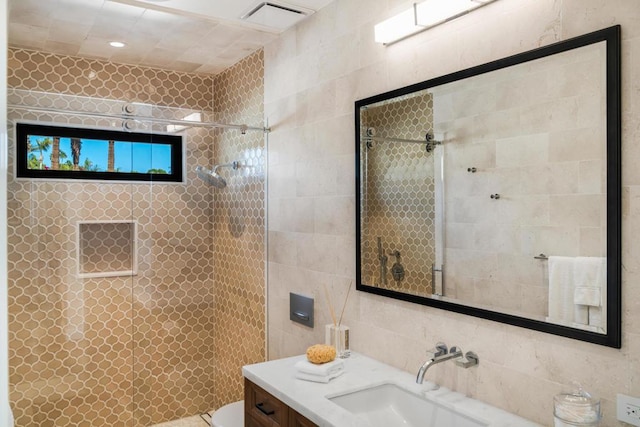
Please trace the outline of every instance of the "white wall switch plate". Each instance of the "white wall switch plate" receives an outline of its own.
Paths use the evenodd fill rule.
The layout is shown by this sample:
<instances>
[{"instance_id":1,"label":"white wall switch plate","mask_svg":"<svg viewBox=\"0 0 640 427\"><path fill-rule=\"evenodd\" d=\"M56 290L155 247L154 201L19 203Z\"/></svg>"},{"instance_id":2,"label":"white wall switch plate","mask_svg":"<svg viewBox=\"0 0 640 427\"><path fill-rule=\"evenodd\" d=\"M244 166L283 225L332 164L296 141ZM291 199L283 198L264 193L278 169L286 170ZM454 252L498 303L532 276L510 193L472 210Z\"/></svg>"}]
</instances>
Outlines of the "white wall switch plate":
<instances>
[{"instance_id":1,"label":"white wall switch plate","mask_svg":"<svg viewBox=\"0 0 640 427\"><path fill-rule=\"evenodd\" d=\"M617 420L625 422L634 426L640 426L640 398L633 397L622 394L617 394Z\"/></svg>"}]
</instances>

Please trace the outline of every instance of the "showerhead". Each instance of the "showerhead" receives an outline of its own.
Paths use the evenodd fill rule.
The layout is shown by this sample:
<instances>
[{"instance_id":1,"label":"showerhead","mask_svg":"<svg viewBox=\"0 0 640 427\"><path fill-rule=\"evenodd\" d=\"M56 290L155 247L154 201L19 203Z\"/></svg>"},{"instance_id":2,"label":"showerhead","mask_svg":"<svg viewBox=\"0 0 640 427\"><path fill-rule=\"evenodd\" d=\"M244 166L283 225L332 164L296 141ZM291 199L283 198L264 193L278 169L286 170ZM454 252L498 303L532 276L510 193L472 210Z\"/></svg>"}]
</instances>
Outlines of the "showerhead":
<instances>
[{"instance_id":1,"label":"showerhead","mask_svg":"<svg viewBox=\"0 0 640 427\"><path fill-rule=\"evenodd\" d=\"M197 176L209 184L214 186L218 188L223 188L227 186L226 180L219 175L213 170L208 169L198 165L195 169Z\"/></svg>"},{"instance_id":2,"label":"showerhead","mask_svg":"<svg viewBox=\"0 0 640 427\"><path fill-rule=\"evenodd\" d=\"M208 169L201 166L196 166L195 170L198 177L208 183L218 188L223 188L227 186L226 180L217 173L218 168L223 167L232 167L235 171L240 167L240 163L237 160L229 164L216 165L213 169Z\"/></svg>"}]
</instances>

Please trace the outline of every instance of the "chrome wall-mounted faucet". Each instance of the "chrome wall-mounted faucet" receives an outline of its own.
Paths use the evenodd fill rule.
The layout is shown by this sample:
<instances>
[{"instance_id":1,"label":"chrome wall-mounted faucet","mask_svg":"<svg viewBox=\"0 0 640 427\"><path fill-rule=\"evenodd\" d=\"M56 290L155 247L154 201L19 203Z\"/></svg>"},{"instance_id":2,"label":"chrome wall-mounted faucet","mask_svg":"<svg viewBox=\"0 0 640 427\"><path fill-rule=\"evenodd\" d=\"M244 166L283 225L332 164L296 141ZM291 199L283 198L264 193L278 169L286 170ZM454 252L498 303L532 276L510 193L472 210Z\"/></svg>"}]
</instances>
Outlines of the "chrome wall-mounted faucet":
<instances>
[{"instance_id":1,"label":"chrome wall-mounted faucet","mask_svg":"<svg viewBox=\"0 0 640 427\"><path fill-rule=\"evenodd\" d=\"M451 360L455 360L456 365L465 368L478 365L479 361L478 357L475 353L470 351L465 354L459 348L454 346L449 349L445 343L438 342L433 352L433 357L425 362L420 368L416 378L416 383L421 384L423 383L424 377L427 371L431 366Z\"/></svg>"}]
</instances>

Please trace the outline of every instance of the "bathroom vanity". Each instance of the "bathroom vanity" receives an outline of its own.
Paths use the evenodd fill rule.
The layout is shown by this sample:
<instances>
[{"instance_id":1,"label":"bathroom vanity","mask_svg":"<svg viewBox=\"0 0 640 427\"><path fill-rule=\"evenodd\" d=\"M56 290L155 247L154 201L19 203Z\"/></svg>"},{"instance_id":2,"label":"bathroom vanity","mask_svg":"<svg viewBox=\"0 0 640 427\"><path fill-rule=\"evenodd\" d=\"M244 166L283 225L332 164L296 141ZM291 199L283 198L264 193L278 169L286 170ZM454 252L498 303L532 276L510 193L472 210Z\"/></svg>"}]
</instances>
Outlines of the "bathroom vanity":
<instances>
[{"instance_id":1,"label":"bathroom vanity","mask_svg":"<svg viewBox=\"0 0 640 427\"><path fill-rule=\"evenodd\" d=\"M270 426L371 427L397 425L402 416L403 425L412 426L433 427L445 425L454 425L462 427L533 427L539 425L507 412L426 381L423 385L416 384L415 375L395 368L358 353L352 353L351 357L345 360L345 373L327 384L304 381L295 378L295 363L304 359L304 355L244 366L243 373L245 380L245 416L247 426Z\"/></svg>"},{"instance_id":2,"label":"bathroom vanity","mask_svg":"<svg viewBox=\"0 0 640 427\"><path fill-rule=\"evenodd\" d=\"M244 384L245 400L245 427L273 427L277 426L286 427L313 427L317 425L297 412L265 390L249 380L245 378Z\"/></svg>"}]
</instances>

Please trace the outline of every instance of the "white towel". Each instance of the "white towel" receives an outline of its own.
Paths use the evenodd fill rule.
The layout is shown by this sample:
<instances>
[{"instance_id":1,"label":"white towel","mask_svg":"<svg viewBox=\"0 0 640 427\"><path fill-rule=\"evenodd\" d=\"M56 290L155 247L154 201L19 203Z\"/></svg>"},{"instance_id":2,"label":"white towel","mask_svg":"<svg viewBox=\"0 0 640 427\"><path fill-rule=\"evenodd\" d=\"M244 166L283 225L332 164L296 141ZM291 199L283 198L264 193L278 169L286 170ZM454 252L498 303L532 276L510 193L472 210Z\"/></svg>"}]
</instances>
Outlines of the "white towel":
<instances>
[{"instance_id":1,"label":"white towel","mask_svg":"<svg viewBox=\"0 0 640 427\"><path fill-rule=\"evenodd\" d=\"M329 376L344 369L344 361L341 359L335 359L334 361L322 364L314 364L306 360L300 360L294 365L298 372L310 375L323 376Z\"/></svg>"},{"instance_id":2,"label":"white towel","mask_svg":"<svg viewBox=\"0 0 640 427\"><path fill-rule=\"evenodd\" d=\"M548 260L549 278L549 289L548 316L550 321L558 323L569 324L574 321L574 267L574 257L570 257L550 256Z\"/></svg>"},{"instance_id":3,"label":"white towel","mask_svg":"<svg viewBox=\"0 0 640 427\"><path fill-rule=\"evenodd\" d=\"M586 290L574 292L574 304L576 304L576 322L601 327L603 326L602 308L604 307L604 303L603 299L606 287L606 258L602 257L577 257L574 264L574 285L576 290L579 288L589 288L588 296Z\"/></svg>"},{"instance_id":4,"label":"white towel","mask_svg":"<svg viewBox=\"0 0 640 427\"><path fill-rule=\"evenodd\" d=\"M606 313L604 305L603 307L589 307L589 325L599 328L599 332L605 332L604 326L606 323L606 318L603 317L603 313Z\"/></svg>"},{"instance_id":5,"label":"white towel","mask_svg":"<svg viewBox=\"0 0 640 427\"><path fill-rule=\"evenodd\" d=\"M344 373L344 369L343 369L326 376L308 374L298 371L296 372L295 377L302 380L321 383L327 383L333 379L338 377Z\"/></svg>"},{"instance_id":6,"label":"white towel","mask_svg":"<svg viewBox=\"0 0 640 427\"><path fill-rule=\"evenodd\" d=\"M580 305L584 305L588 306L597 307L601 306L601 291L600 289L582 286L576 286L574 290L574 303Z\"/></svg>"},{"instance_id":7,"label":"white towel","mask_svg":"<svg viewBox=\"0 0 640 427\"><path fill-rule=\"evenodd\" d=\"M578 324L579 325L589 325L589 308L588 306L580 305L574 305L574 322Z\"/></svg>"},{"instance_id":8,"label":"white towel","mask_svg":"<svg viewBox=\"0 0 640 427\"><path fill-rule=\"evenodd\" d=\"M606 282L606 258L598 257L579 257L575 259L574 268L574 280L576 289L581 288L594 289L594 295L588 295L583 292L576 292L575 297L581 297L573 301L577 304L596 306L601 306L601 300L596 303L585 302L578 302L583 297L587 297L595 300L595 294L597 290L600 294L604 290L604 286Z\"/></svg>"}]
</instances>

